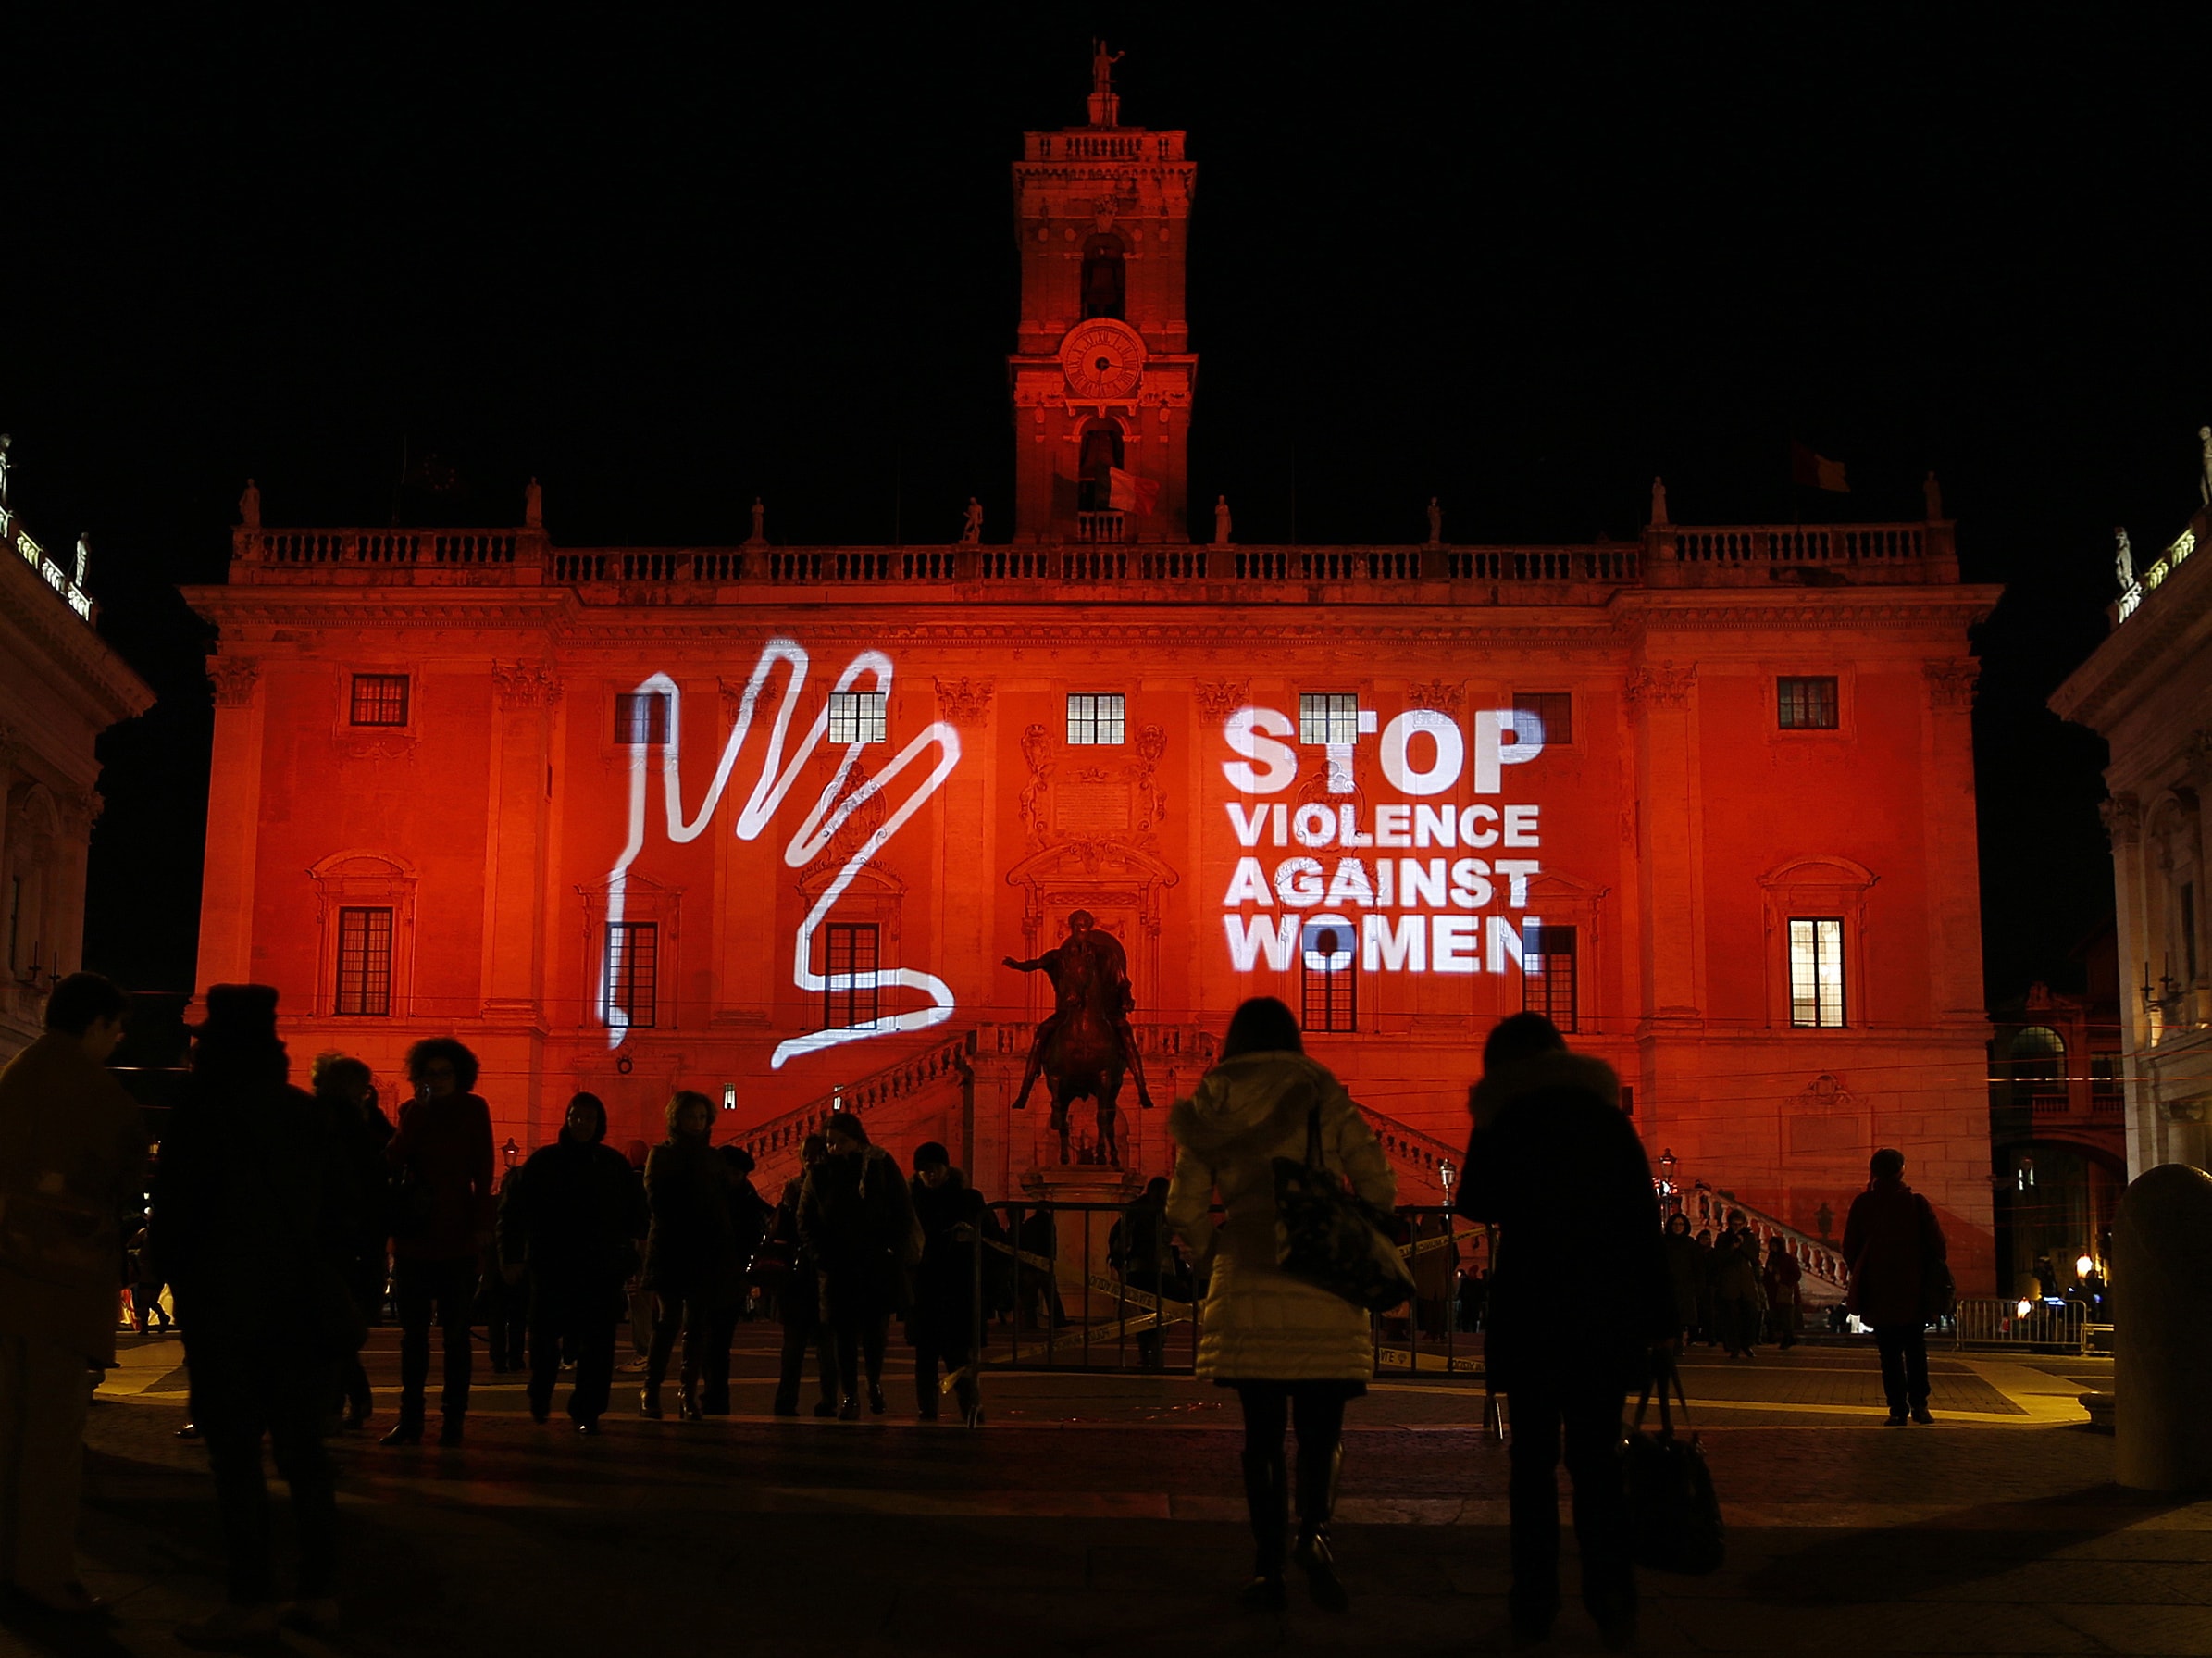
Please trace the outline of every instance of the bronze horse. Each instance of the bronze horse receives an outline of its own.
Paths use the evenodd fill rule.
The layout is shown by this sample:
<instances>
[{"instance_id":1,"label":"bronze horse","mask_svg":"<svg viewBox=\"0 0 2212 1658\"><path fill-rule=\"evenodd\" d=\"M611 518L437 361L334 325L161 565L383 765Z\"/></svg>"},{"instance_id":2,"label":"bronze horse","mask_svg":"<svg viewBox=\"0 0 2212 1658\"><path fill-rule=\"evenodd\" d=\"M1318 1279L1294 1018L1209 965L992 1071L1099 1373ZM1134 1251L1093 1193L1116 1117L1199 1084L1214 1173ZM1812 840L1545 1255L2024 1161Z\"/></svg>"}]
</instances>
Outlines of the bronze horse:
<instances>
[{"instance_id":1,"label":"bronze horse","mask_svg":"<svg viewBox=\"0 0 2212 1658\"><path fill-rule=\"evenodd\" d=\"M1051 1097L1050 1127L1060 1137L1060 1163L1069 1164L1069 1111L1074 1101L1087 1097L1097 1103L1099 1142L1106 1162L1118 1169L1117 1103L1126 1064L1112 1025L1096 1006L1097 997L1086 997L1082 1004L1071 1011L1044 1044L1040 1063Z\"/></svg>"}]
</instances>

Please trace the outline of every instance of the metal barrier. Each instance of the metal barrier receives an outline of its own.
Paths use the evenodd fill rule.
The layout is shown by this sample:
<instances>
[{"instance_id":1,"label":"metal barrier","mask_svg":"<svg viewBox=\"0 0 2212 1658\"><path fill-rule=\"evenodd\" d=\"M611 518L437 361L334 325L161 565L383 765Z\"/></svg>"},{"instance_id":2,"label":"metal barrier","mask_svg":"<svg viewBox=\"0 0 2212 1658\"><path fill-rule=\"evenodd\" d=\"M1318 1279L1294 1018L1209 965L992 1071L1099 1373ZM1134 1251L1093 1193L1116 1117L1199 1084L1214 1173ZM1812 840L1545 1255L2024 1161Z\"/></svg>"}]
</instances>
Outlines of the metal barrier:
<instances>
[{"instance_id":1,"label":"metal barrier","mask_svg":"<svg viewBox=\"0 0 2212 1658\"><path fill-rule=\"evenodd\" d=\"M1958 1300L1952 1323L1955 1348L1987 1345L2032 1348L2081 1353L2088 1351L2088 1307L2077 1300L2055 1303L2041 1300L2018 1301L1991 1297L1969 1297Z\"/></svg>"}]
</instances>

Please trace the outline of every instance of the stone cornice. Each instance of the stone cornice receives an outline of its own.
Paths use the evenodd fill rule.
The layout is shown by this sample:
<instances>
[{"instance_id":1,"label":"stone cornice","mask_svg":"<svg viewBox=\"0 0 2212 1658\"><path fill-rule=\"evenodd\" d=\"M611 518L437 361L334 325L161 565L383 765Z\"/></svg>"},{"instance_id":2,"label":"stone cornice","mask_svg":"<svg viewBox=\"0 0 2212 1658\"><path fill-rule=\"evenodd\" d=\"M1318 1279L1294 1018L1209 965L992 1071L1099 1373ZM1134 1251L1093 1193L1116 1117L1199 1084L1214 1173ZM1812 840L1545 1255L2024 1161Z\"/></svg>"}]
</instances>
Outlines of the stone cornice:
<instances>
[{"instance_id":1,"label":"stone cornice","mask_svg":"<svg viewBox=\"0 0 2212 1658\"><path fill-rule=\"evenodd\" d=\"M2212 622L2212 577L2205 573L2212 559L2201 553L2176 568L2129 619L2118 625L2097 648L2049 697L2048 705L2062 717L2106 734L2148 679L2152 691L2168 682L2169 671L2193 633L2201 638Z\"/></svg>"},{"instance_id":2,"label":"stone cornice","mask_svg":"<svg viewBox=\"0 0 2212 1658\"><path fill-rule=\"evenodd\" d=\"M91 625L68 607L28 566L10 553L1 563L8 567L0 582L0 624L14 628L45 659L66 670L66 681L81 693L73 699L102 729L146 711L155 700L154 692Z\"/></svg>"}]
</instances>

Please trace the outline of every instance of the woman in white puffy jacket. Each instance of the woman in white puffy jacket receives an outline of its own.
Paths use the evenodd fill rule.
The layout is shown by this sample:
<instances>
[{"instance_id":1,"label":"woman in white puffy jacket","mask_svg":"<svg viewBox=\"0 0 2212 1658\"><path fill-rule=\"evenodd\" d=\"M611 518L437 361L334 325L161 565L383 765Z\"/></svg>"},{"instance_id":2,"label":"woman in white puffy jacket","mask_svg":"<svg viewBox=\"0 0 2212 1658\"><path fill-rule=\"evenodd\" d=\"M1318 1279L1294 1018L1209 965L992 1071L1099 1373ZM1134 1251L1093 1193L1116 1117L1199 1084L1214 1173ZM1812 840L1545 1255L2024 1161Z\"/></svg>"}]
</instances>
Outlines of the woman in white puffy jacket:
<instances>
[{"instance_id":1,"label":"woman in white puffy jacket","mask_svg":"<svg viewBox=\"0 0 2212 1658\"><path fill-rule=\"evenodd\" d=\"M1271 997L1244 1002L1231 1019L1220 1061L1172 1112L1168 1127L1179 1151L1168 1201L1168 1222L1212 1271L1202 1307L1198 1374L1237 1390L1245 1416L1244 1481L1257 1552L1255 1577L1243 1597L1254 1610L1282 1607L1286 1533L1285 1431L1294 1420L1299 1443L1295 1493L1299 1525L1295 1551L1317 1605L1341 1612L1348 1599L1331 1561L1327 1529L1340 1463L1344 1403L1363 1393L1373 1362L1369 1315L1330 1291L1288 1275L1279 1268L1274 1159L1305 1159L1311 1121L1317 1112L1323 1161L1366 1201L1387 1209L1395 1199L1395 1179L1384 1154L1346 1091L1328 1070L1304 1054L1297 1023L1287 1005ZM1217 1228L1209 1213L1217 1193L1224 1214Z\"/></svg>"}]
</instances>

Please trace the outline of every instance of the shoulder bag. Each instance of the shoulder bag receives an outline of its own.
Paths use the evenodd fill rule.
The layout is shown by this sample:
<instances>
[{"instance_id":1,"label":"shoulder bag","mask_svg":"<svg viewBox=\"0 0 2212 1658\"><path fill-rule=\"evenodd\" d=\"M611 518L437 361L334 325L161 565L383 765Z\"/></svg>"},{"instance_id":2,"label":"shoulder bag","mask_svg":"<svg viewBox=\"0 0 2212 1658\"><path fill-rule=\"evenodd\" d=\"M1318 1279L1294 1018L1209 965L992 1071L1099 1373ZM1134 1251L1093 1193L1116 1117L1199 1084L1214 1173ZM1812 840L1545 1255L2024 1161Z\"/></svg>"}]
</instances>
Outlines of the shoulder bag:
<instances>
[{"instance_id":1,"label":"shoulder bag","mask_svg":"<svg viewBox=\"0 0 2212 1658\"><path fill-rule=\"evenodd\" d=\"M1670 1385L1684 1409L1685 1429L1689 1425L1686 1399L1671 1355L1658 1355L1643 1390L1624 1453L1624 1472L1633 1559L1648 1569L1693 1575L1709 1574L1721 1568L1725 1556L1725 1527L1698 1437L1693 1432L1678 1437L1672 1425L1668 1396ZM1661 1423L1657 1436L1645 1433L1642 1425L1656 1385Z\"/></svg>"},{"instance_id":2,"label":"shoulder bag","mask_svg":"<svg viewBox=\"0 0 2212 1658\"><path fill-rule=\"evenodd\" d=\"M1277 1262L1284 1271L1371 1312L1386 1312L1409 1301L1414 1291L1412 1275L1392 1236L1398 1220L1348 1190L1342 1178L1327 1168L1322 1144L1319 1102L1310 1112L1304 1160L1279 1157L1272 1160L1276 1203Z\"/></svg>"}]
</instances>

